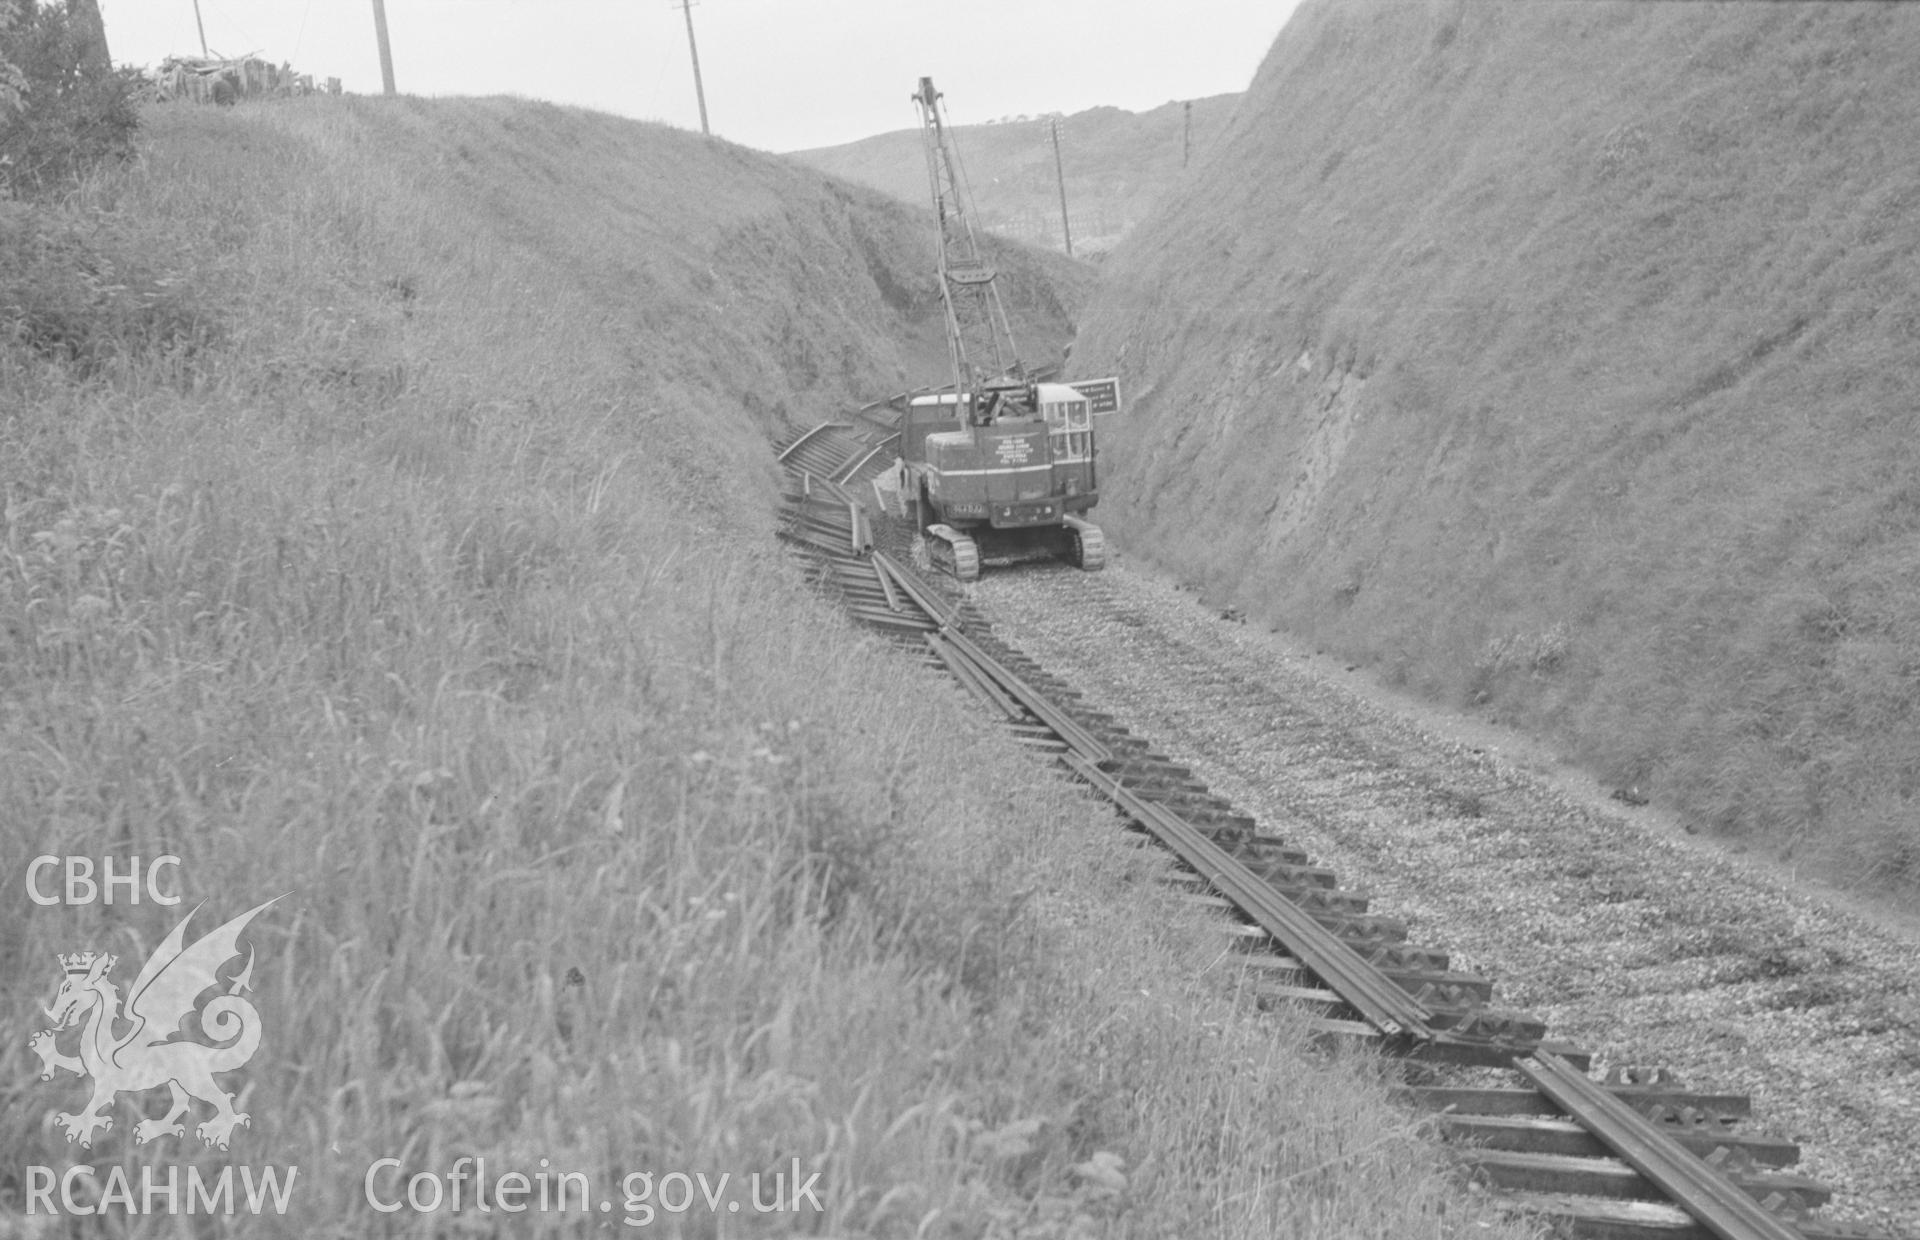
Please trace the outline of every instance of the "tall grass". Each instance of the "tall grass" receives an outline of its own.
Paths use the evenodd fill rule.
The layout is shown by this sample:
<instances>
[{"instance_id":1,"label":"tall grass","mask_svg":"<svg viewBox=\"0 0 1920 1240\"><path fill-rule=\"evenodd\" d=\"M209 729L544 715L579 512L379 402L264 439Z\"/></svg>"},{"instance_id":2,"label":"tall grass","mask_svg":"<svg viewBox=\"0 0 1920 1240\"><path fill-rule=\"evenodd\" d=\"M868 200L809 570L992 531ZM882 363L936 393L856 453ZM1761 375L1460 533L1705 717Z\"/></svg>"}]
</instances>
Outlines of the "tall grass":
<instances>
[{"instance_id":1,"label":"tall grass","mask_svg":"<svg viewBox=\"0 0 1920 1240\"><path fill-rule=\"evenodd\" d=\"M327 101L229 111L157 111L141 162L32 224L48 242L14 280L74 313L79 352L16 330L0 353L0 711L1 901L0 1234L566 1234L637 1215L621 1189L626 1174L818 1174L822 1213L654 1214L662 1232L935 1235L1518 1235L1452 1197L1428 1150L1364 1065L1316 1062L1286 1022L1252 1015L1209 934L1112 841L1112 817L1020 755L918 669L893 659L809 594L769 536L768 420L870 391L917 348L911 305L889 309L875 266L915 264L844 190L717 143L527 104ZM253 1119L224 1154L186 1137L133 1146L130 1097L93 1151L68 1148L52 1117L83 1093L69 1075L42 1084L27 1044L68 950L115 951L122 988L185 909L206 900L194 933L277 895L249 933L266 1042L231 1084ZM299 1167L286 1217L28 1219L21 1215L30 1167L108 1169L189 1164ZM376 1214L363 1187L376 1159L444 1178L466 1157L485 1157L493 1175L583 1172L613 1215ZM151 858L177 854L183 906L33 907L19 880L38 854ZM763 397L758 423L728 395L811 352L836 364ZM743 236L770 253L805 250L801 268L726 264ZM192 324L178 338L109 330L116 317ZM668 169L709 195L693 201L660 180ZM59 282L124 266L138 279Z\"/></svg>"}]
</instances>

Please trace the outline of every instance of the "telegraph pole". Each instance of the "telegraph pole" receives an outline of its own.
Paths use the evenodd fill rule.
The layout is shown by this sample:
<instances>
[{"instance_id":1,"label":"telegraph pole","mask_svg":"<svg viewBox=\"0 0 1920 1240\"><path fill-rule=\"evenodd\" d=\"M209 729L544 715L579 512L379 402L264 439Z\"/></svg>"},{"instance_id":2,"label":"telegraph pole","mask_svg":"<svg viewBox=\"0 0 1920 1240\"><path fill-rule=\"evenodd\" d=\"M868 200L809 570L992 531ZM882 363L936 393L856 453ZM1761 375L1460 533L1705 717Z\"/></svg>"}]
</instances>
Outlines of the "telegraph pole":
<instances>
[{"instance_id":1,"label":"telegraph pole","mask_svg":"<svg viewBox=\"0 0 1920 1240\"><path fill-rule=\"evenodd\" d=\"M78 37L81 66L85 72L104 76L112 71L111 60L104 27L97 0L68 0L66 7L69 18Z\"/></svg>"},{"instance_id":2,"label":"telegraph pole","mask_svg":"<svg viewBox=\"0 0 1920 1240\"><path fill-rule=\"evenodd\" d=\"M707 112L691 13L692 0L679 0L685 18L689 42L693 73L702 126L703 135L710 135Z\"/></svg>"},{"instance_id":3,"label":"telegraph pole","mask_svg":"<svg viewBox=\"0 0 1920 1240\"><path fill-rule=\"evenodd\" d=\"M383 93L388 96L397 94L386 16L384 0L372 0L383 84Z\"/></svg>"},{"instance_id":4,"label":"telegraph pole","mask_svg":"<svg viewBox=\"0 0 1920 1240\"><path fill-rule=\"evenodd\" d=\"M1058 117L1052 120L1051 129L1062 218L1064 243L1067 256L1072 257L1073 251L1059 138Z\"/></svg>"},{"instance_id":5,"label":"telegraph pole","mask_svg":"<svg viewBox=\"0 0 1920 1240\"><path fill-rule=\"evenodd\" d=\"M1191 122L1191 101L1185 101L1183 109L1184 124L1183 137L1183 170L1188 166L1190 154Z\"/></svg>"},{"instance_id":6,"label":"telegraph pole","mask_svg":"<svg viewBox=\"0 0 1920 1240\"><path fill-rule=\"evenodd\" d=\"M203 58L209 58L199 0L194 0L194 8L196 21Z\"/></svg>"}]
</instances>

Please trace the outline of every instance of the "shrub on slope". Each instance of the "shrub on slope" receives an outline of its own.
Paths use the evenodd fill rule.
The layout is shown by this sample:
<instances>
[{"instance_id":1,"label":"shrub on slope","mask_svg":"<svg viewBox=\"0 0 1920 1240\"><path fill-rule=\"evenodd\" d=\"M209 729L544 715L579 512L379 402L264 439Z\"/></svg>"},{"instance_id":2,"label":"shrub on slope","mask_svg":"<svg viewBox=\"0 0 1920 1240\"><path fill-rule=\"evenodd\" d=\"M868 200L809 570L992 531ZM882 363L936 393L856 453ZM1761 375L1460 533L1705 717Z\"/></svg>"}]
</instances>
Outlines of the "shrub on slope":
<instances>
[{"instance_id":1,"label":"shrub on slope","mask_svg":"<svg viewBox=\"0 0 1920 1240\"><path fill-rule=\"evenodd\" d=\"M1920 23L1905 6L1400 3L1309 0L1283 33L1207 165L1117 253L1082 333L1081 360L1126 374L1133 409L1110 431L1106 515L1126 542L1168 564L1190 565L1211 590L1434 694L1559 734L1614 781L1652 792L1715 826L1823 857L1836 874L1920 882L1920 503L1911 421L1920 335L1920 170L1902 152L1920 114Z\"/></svg>"},{"instance_id":2,"label":"shrub on slope","mask_svg":"<svg viewBox=\"0 0 1920 1240\"><path fill-rule=\"evenodd\" d=\"M50 194L69 186L97 162L129 156L138 120L135 102L143 80L136 70L111 68L97 10L65 5L43 5L34 0L0 0L0 196Z\"/></svg>"}]
</instances>

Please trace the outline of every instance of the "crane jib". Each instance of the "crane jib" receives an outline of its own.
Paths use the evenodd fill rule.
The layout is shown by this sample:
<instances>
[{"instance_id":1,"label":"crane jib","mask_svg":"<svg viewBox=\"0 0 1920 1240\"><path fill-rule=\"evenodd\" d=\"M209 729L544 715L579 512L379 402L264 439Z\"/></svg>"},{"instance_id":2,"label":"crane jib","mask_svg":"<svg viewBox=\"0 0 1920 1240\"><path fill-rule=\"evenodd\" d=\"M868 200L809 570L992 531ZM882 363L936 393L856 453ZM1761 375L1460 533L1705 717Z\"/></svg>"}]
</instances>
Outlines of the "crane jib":
<instances>
[{"instance_id":1,"label":"crane jib","mask_svg":"<svg viewBox=\"0 0 1920 1240\"><path fill-rule=\"evenodd\" d=\"M921 118L929 188L937 224L937 273L952 382L943 392L929 389L905 399L899 424L898 490L904 510L926 538L930 556L963 581L977 579L980 564L1058 555L1089 571L1101 568L1106 558L1099 528L1080 517L1096 504L1098 493L1092 414L1118 408L1117 383L1091 380L1089 393L1037 378L1019 360L1007 311L996 289L997 270L973 229L970 191L931 79L923 76L913 97Z\"/></svg>"}]
</instances>

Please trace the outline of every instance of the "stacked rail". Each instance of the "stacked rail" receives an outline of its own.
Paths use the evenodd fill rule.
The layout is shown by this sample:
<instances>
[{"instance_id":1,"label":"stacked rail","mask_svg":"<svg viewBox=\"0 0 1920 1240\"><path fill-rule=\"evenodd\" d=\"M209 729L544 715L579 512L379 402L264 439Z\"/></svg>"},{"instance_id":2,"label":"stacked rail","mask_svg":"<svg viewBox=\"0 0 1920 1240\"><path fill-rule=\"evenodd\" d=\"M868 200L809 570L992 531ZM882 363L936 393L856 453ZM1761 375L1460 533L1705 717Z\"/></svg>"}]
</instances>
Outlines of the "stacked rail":
<instances>
[{"instance_id":1,"label":"stacked rail","mask_svg":"<svg viewBox=\"0 0 1920 1240\"><path fill-rule=\"evenodd\" d=\"M1493 1005L1489 980L1451 969L1447 952L1410 943L1404 921L1371 911L1367 898L1213 794L1189 771L1104 714L1085 708L1076 692L994 635L976 611L874 544L899 543L904 535L866 510L860 491L890 460L874 465L876 447L891 451L887 421L871 405L854 421L812 427L779 452L790 471L781 534L811 553L816 581L833 588L854 615L950 675L1004 721L1021 744L1046 754L1113 806L1132 831L1172 853L1192 899L1220 908L1264 1006L1288 1005L1323 1036L1366 1041L1391 1054L1436 1064L1506 1069L1522 1083L1498 1088L1421 1087L1405 1090L1406 1101L1435 1113L1434 1128L1475 1176L1525 1208L1550 1215L1573 1235L1618 1240L1770 1240L1886 1237L1887 1233L1809 1217L1831 1195L1824 1185L1781 1170L1798 1160L1798 1146L1747 1132L1748 1098L1685 1091L1663 1074L1617 1070L1603 1083L1589 1079L1590 1054L1547 1038L1543 1020Z\"/></svg>"},{"instance_id":2,"label":"stacked rail","mask_svg":"<svg viewBox=\"0 0 1920 1240\"><path fill-rule=\"evenodd\" d=\"M853 487L867 483L894 463L898 453L899 434L874 405L866 408L855 422L823 423L800 434L779 452L778 459L791 472Z\"/></svg>"}]
</instances>

